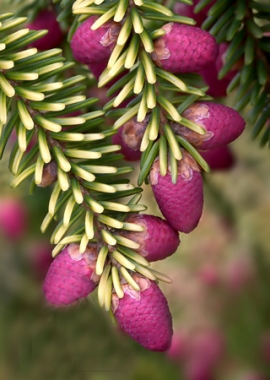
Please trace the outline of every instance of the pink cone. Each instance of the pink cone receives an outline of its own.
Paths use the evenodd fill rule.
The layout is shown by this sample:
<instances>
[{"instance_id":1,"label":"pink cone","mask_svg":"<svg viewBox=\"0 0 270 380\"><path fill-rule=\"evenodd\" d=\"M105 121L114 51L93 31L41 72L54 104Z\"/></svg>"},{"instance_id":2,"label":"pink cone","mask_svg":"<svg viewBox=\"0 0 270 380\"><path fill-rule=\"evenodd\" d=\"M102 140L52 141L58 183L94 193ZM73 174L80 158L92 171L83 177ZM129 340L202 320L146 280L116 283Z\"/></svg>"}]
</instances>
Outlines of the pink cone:
<instances>
[{"instance_id":1,"label":"pink cone","mask_svg":"<svg viewBox=\"0 0 270 380\"><path fill-rule=\"evenodd\" d=\"M166 221L156 216L143 214L136 214L129 216L125 221L129 223L134 223L142 226L146 229L142 232L123 231L122 235L140 244L140 248L136 251L146 258L150 262L160 260L162 260L171 255L176 251L180 243L179 235Z\"/></svg>"},{"instance_id":2,"label":"pink cone","mask_svg":"<svg viewBox=\"0 0 270 380\"><path fill-rule=\"evenodd\" d=\"M94 290L98 281L94 271L97 257L97 249L95 245L89 246L84 254L79 253L79 244L71 244L56 256L49 269L45 279L43 288L46 299L49 303L58 306L71 304L76 301L87 296Z\"/></svg>"},{"instance_id":3,"label":"pink cone","mask_svg":"<svg viewBox=\"0 0 270 380\"><path fill-rule=\"evenodd\" d=\"M218 77L218 73L215 62L213 62L206 67L201 70L200 73L206 83L209 87L208 91L207 89L207 94L214 97L223 97L227 95L227 88L230 82L233 77L229 76L225 76L223 79L219 80Z\"/></svg>"},{"instance_id":4,"label":"pink cone","mask_svg":"<svg viewBox=\"0 0 270 380\"><path fill-rule=\"evenodd\" d=\"M112 21L106 23L96 30L92 30L91 27L98 18L97 16L91 16L78 27L71 41L71 47L73 54L74 58L79 62L84 64L88 64L99 63L109 58L110 55L116 43L117 38L121 27L121 25Z\"/></svg>"},{"instance_id":5,"label":"pink cone","mask_svg":"<svg viewBox=\"0 0 270 380\"><path fill-rule=\"evenodd\" d=\"M243 62L240 60L234 65L232 70L227 73L222 79L218 80L218 74L220 70L221 70L225 63L225 57L229 44L225 43L221 43L219 46L219 52L216 61L207 66L202 69L200 73L206 83L210 87L207 91L208 94L214 97L220 97L228 95L226 91L229 84L234 77L241 68L243 66Z\"/></svg>"},{"instance_id":6,"label":"pink cone","mask_svg":"<svg viewBox=\"0 0 270 380\"><path fill-rule=\"evenodd\" d=\"M140 150L141 143L144 133L149 122L149 116L147 116L143 122L137 122L136 117L133 118L128 121L121 127L119 129L116 134L112 136L112 143L121 145L121 149L118 153L122 153L127 161L135 161L139 160L142 154Z\"/></svg>"},{"instance_id":7,"label":"pink cone","mask_svg":"<svg viewBox=\"0 0 270 380\"><path fill-rule=\"evenodd\" d=\"M98 81L100 76L106 68L108 63L108 58L109 58L108 56L105 60L97 62L89 63L88 66L89 69L93 75Z\"/></svg>"},{"instance_id":8,"label":"pink cone","mask_svg":"<svg viewBox=\"0 0 270 380\"><path fill-rule=\"evenodd\" d=\"M194 9L197 4L198 4L200 0L193 0L193 5L189 5L177 2L174 7L174 12L179 15L192 18L196 21L198 27L200 27L207 17L207 14L209 10L215 2L214 0L198 13L194 13Z\"/></svg>"},{"instance_id":9,"label":"pink cone","mask_svg":"<svg viewBox=\"0 0 270 380\"><path fill-rule=\"evenodd\" d=\"M140 278L138 282L142 291L139 292L135 291L128 285L124 285L124 290L125 294L123 298L119 299L114 296L114 313L121 329L142 346L149 350L156 351L166 351L170 346L173 332L172 327L172 319L166 299L156 283L145 278Z\"/></svg>"},{"instance_id":10,"label":"pink cone","mask_svg":"<svg viewBox=\"0 0 270 380\"><path fill-rule=\"evenodd\" d=\"M140 160L142 152L138 149L133 149L128 145L125 142L123 138L123 132L124 126L122 126L117 132L116 134L112 136L112 143L115 144L119 145L121 146L121 150L117 151L117 153L121 153L126 161L136 161Z\"/></svg>"},{"instance_id":11,"label":"pink cone","mask_svg":"<svg viewBox=\"0 0 270 380\"><path fill-rule=\"evenodd\" d=\"M150 176L150 181L155 198L162 214L173 229L186 233L188 233L195 229L199 222L203 208L203 183L199 168L195 161L188 153L184 151L183 159L178 163L178 176L177 183L173 184L169 167L166 176L160 176L159 161L159 157L154 163L151 169Z\"/></svg>"},{"instance_id":12,"label":"pink cone","mask_svg":"<svg viewBox=\"0 0 270 380\"><path fill-rule=\"evenodd\" d=\"M201 150L207 150L217 148L230 143L240 136L244 130L245 126L245 121L238 112L231 108L221 104L208 102L199 102L193 104L184 111L182 115L187 119L199 125L206 130L205 134L201 135L188 128L176 123L172 124L175 133L179 134L186 138L191 144Z\"/></svg>"},{"instance_id":13,"label":"pink cone","mask_svg":"<svg viewBox=\"0 0 270 380\"><path fill-rule=\"evenodd\" d=\"M1 232L7 239L14 240L20 239L26 231L28 223L28 219L27 210L25 204L22 200L14 198L9 197L0 199L0 226Z\"/></svg>"},{"instance_id":14,"label":"pink cone","mask_svg":"<svg viewBox=\"0 0 270 380\"><path fill-rule=\"evenodd\" d=\"M35 20L27 25L26 27L32 30L48 30L47 34L41 38L31 43L30 46L35 47L40 50L47 50L58 47L61 43L63 39L63 34L60 28L59 24L56 19L57 15L51 10L42 10L37 16Z\"/></svg>"},{"instance_id":15,"label":"pink cone","mask_svg":"<svg viewBox=\"0 0 270 380\"><path fill-rule=\"evenodd\" d=\"M226 145L225 145L218 148L207 150L209 151L201 151L200 153L201 155L208 164L211 170L214 171L218 171L222 170L223 171L231 169L235 164L235 158L231 149Z\"/></svg>"},{"instance_id":16,"label":"pink cone","mask_svg":"<svg viewBox=\"0 0 270 380\"><path fill-rule=\"evenodd\" d=\"M216 60L218 52L218 46L214 38L207 32L197 27L174 23L164 24L162 28L166 30L166 34L155 41L154 44L155 49L152 55L154 63L170 73L181 73L198 72L203 68Z\"/></svg>"}]
</instances>

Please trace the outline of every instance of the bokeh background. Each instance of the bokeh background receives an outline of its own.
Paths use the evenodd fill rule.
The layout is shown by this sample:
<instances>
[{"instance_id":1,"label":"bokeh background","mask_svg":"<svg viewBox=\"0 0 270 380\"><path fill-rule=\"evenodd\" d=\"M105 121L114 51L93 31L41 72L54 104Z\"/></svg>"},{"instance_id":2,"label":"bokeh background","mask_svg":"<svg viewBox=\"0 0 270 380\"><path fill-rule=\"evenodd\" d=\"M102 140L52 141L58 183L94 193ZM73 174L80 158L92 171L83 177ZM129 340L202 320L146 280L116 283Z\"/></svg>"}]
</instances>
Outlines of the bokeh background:
<instances>
[{"instance_id":1,"label":"bokeh background","mask_svg":"<svg viewBox=\"0 0 270 380\"><path fill-rule=\"evenodd\" d=\"M9 186L12 176L8 169L8 159L12 142L0 164L0 346L0 378L14 380L58 379L83 380L143 380L147 379L164 380L270 380L270 274L269 251L270 182L270 153L268 147L262 149L257 141L252 141L250 135L251 126L247 126L246 131L239 140L231 145L236 162L230 170L213 172L205 176L205 203L203 216L197 229L189 235L182 234L180 247L172 257L153 265L156 269L165 273L173 279L172 284L159 284L168 300L173 317L175 333L171 350L165 354L148 352L123 334L114 326L106 313L98 307L95 293L75 306L59 310L52 309L45 303L42 292L42 282L51 260L51 247L49 243L49 234L41 235L40 226L47 211L49 189L37 189L33 195L28 194L29 183L25 182L19 189L11 190ZM160 215L150 189L145 187L142 203L147 204L149 214ZM14 10L11 3L0 1L1 11ZM234 105L233 96L228 99L222 99L227 105ZM136 166L132 181L136 183Z\"/></svg>"}]
</instances>

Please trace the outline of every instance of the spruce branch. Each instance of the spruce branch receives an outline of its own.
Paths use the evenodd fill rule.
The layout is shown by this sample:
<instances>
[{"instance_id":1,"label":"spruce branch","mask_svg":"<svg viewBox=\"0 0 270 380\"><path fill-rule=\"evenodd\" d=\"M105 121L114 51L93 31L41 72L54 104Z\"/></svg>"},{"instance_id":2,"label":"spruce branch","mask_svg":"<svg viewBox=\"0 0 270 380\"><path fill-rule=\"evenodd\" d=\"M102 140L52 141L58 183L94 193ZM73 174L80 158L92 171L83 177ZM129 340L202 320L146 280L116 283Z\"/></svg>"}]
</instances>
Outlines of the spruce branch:
<instances>
[{"instance_id":1,"label":"spruce branch","mask_svg":"<svg viewBox=\"0 0 270 380\"><path fill-rule=\"evenodd\" d=\"M121 326L121 320L127 318L132 330L138 330L141 337L130 335L148 349L164 351L169 347L172 335L171 318L167 303L157 285L158 280L170 283L169 277L152 269L149 262L164 259L176 251L180 242L179 232L189 233L197 226L203 210L203 182L201 170L208 171L209 167L198 151L228 143L240 135L246 123L237 112L220 104L205 102L212 99L208 95L199 75L194 73L217 57L217 44L210 34L192 26L196 21L173 13L174 1L128 0L63 0L30 2L25 10L32 17L47 6L58 14L58 21L63 25L75 59L81 54L83 67L66 58L72 55L68 44L64 45L64 57L61 49L52 49L41 52L28 46L47 32L20 29L26 18L3 14L0 29L0 82L1 130L0 153L3 154L11 134L16 130L17 138L10 155L9 166L14 176L11 186L16 187L26 180L30 180L30 192L34 192L35 188L51 186L48 210L40 228L43 232L52 227L51 242L55 247L52 254L55 258L45 279L44 290L47 300L55 305L67 305L91 293L97 287L99 305L115 316ZM244 55L246 67L233 83L243 85L238 96L243 108L248 102L250 92L261 97L261 86L265 84L266 71L260 68L254 93L247 83L254 74L250 66L256 51L255 43L261 36L260 29L248 18L244 32L248 34L249 42L239 50L239 37L231 45L231 63ZM138 186L133 186L127 176L134 169L119 162L124 157L117 153L122 147L110 139L130 123L139 125L139 130L133 141L141 156ZM213 7L208 22L212 32L223 38L234 8L226 8L226 1L222 0ZM149 182L165 220L152 215L138 214L147 208L140 203L142 190L139 185ZM128 308L132 310L135 299L139 301L134 308L135 313L147 304L157 323L133 327L138 322L121 312L121 305L129 302L128 296L132 299ZM88 81L87 64L97 79L99 88L106 87L108 99L102 110L96 105L98 99L86 97ZM244 17L242 2L237 2L237 22L228 31L233 40ZM191 46L180 59L173 43L176 35L179 45L186 43ZM70 267L74 271L77 284L69 288ZM88 43L95 47L92 61L88 60L92 51L84 51ZM184 4L191 4L191 0L183 0ZM90 65L95 64L96 75ZM153 346L151 341L157 338L157 342ZM87 25L81 34L80 27ZM73 39L78 35L77 46Z\"/></svg>"},{"instance_id":2,"label":"spruce branch","mask_svg":"<svg viewBox=\"0 0 270 380\"><path fill-rule=\"evenodd\" d=\"M270 29L269 19L270 9L268 4L262 1L249 1L245 2L239 1L235 2L228 0L216 2L210 9L207 18L201 27L210 31L215 37L219 43L224 42L229 43L225 58L225 63L219 74L219 79L222 79L231 70L237 65L238 69L238 73L234 76L227 89L228 94L235 90L235 109L239 111L247 110L247 119L253 127L252 134L253 139L261 136L260 145L263 146L269 142L269 136L268 119L270 118L269 97L269 85L268 80L270 71L269 60L269 37L267 34ZM195 7L195 11L199 11L211 1L202 1Z\"/></svg>"},{"instance_id":3,"label":"spruce branch","mask_svg":"<svg viewBox=\"0 0 270 380\"><path fill-rule=\"evenodd\" d=\"M147 277L153 279L166 277L160 274L153 275L147 261L133 250L138 248L138 244L121 235L121 231L142 231L144 227L124 221L130 213L138 213L145 210L145 206L139 204L141 189L130 184L128 179L122 177L134 169L127 166L113 166L112 162L117 162L123 156L114 154L120 147L107 141L113 132L102 127L104 120L104 112L99 110L93 111L88 109L98 100L93 98L88 99L82 94L85 89L83 85L84 77L79 75L66 78L66 73L73 67L74 63L65 61L59 48L39 53L35 48L19 51L45 33L30 31L10 33L13 27L25 22L25 18L17 18L12 15L3 16L2 30L8 32L8 36L1 39L2 45L0 61L4 63L1 72L0 88L2 127L0 148L2 156L13 129L17 134L17 141L14 145L10 157L9 168L15 176L10 186L17 187L26 179L31 179L31 192L37 186L45 187L54 183L49 203L48 210L41 227L43 233L56 218L58 223L51 235L51 243L56 244L52 256L57 255L67 244L79 243L81 254L87 249L88 244L94 243L98 245L100 253L98 274L104 277L110 268L117 267L143 273ZM108 295L110 287L107 278L100 284L99 297L110 299ZM28 146L36 135L34 146L27 152ZM133 196L126 204L122 204L122 198ZM113 282L119 282L115 272Z\"/></svg>"},{"instance_id":4,"label":"spruce branch","mask_svg":"<svg viewBox=\"0 0 270 380\"><path fill-rule=\"evenodd\" d=\"M109 3L105 2L84 1L76 0L73 5L73 12L78 18L79 23L92 15L100 15L91 27L92 31L97 29L109 21L120 23L120 31L106 68L99 78L98 87L110 86L107 96L115 96L105 106L106 116L120 116L114 123L113 129L118 129L133 118L142 123L148 118L149 122L146 127L140 148L141 152L147 152L141 159L141 172L137 181L140 186L146 179L153 162L160 153L163 158L163 168L167 167L164 150L178 161L182 158L180 146L188 146L188 142L182 144L182 140L178 140L170 126L172 122L180 123L200 134L205 134L204 129L181 116L185 109L198 100L210 100L211 98L204 94L207 88L198 88L194 86L193 75L175 75L155 65L153 61L154 53L154 40L167 32L160 27L165 23L172 22L183 23L189 25L194 25L194 21L189 18L176 15L167 7L152 1L123 1ZM198 152L194 157L205 171L209 171L209 167ZM127 108L112 110L120 106L124 101L128 102ZM118 79L111 87L108 83L114 78ZM163 144L159 144L161 136L163 136ZM194 150L188 149L193 156ZM167 169L163 171L163 175L167 174ZM162 95L165 89L166 96ZM155 28L158 23L159 29Z\"/></svg>"}]
</instances>

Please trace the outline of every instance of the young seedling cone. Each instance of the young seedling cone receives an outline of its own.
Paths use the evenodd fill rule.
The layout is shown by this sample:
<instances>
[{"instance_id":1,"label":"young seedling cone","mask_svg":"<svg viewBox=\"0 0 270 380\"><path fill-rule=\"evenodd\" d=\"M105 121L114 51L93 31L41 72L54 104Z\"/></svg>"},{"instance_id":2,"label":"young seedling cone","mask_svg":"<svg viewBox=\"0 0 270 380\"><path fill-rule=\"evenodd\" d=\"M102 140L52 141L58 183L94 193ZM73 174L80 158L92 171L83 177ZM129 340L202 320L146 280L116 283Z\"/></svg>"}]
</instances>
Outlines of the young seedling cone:
<instances>
[{"instance_id":1,"label":"young seedling cone","mask_svg":"<svg viewBox=\"0 0 270 380\"><path fill-rule=\"evenodd\" d=\"M218 74L226 62L225 60L226 54L229 44L227 43L221 43L219 46L219 51L218 56L216 61L203 68L200 73L206 83L209 87L206 93L214 97L223 97L227 95L227 88L230 82L243 66L243 59L239 59L232 68L222 79L218 79Z\"/></svg>"},{"instance_id":2,"label":"young seedling cone","mask_svg":"<svg viewBox=\"0 0 270 380\"><path fill-rule=\"evenodd\" d=\"M180 241L178 232L173 229L166 221L156 216L143 214L135 214L130 216L125 220L129 223L134 223L140 225L145 228L143 232L124 231L123 235L128 238L140 244L140 248L136 251L143 256L150 262L160 260L162 260L171 255L176 251Z\"/></svg>"},{"instance_id":3,"label":"young seedling cone","mask_svg":"<svg viewBox=\"0 0 270 380\"><path fill-rule=\"evenodd\" d=\"M206 130L205 134L201 135L180 124L174 123L172 125L175 133L184 136L192 145L201 150L207 150L217 148L229 144L241 135L245 127L245 121L238 112L231 108L221 104L209 102L198 102L187 108L183 113L183 117L199 125Z\"/></svg>"},{"instance_id":4,"label":"young seedling cone","mask_svg":"<svg viewBox=\"0 0 270 380\"><path fill-rule=\"evenodd\" d=\"M47 50L58 47L61 43L63 39L63 34L57 21L57 15L51 10L42 10L31 23L27 24L27 28L31 30L48 30L47 34L41 38L31 43L31 46L35 47L40 50Z\"/></svg>"},{"instance_id":5,"label":"young seedling cone","mask_svg":"<svg viewBox=\"0 0 270 380\"><path fill-rule=\"evenodd\" d=\"M178 175L176 184L172 184L172 179L170 171L170 167L168 167L168 171L165 176L161 176L159 158L156 159L150 171L150 181L155 198L163 215L172 228L185 233L189 233L197 227L203 210L203 183L199 167L191 155L184 151L183 152L183 159L178 164Z\"/></svg>"},{"instance_id":6,"label":"young seedling cone","mask_svg":"<svg viewBox=\"0 0 270 380\"><path fill-rule=\"evenodd\" d=\"M49 269L45 279L43 288L46 299L49 303L58 306L71 304L76 301L87 296L94 290L99 279L95 273L95 267L97 256L97 248L93 245L87 247L85 253L81 254L79 252L79 244L71 244L56 256Z\"/></svg>"},{"instance_id":7,"label":"young seedling cone","mask_svg":"<svg viewBox=\"0 0 270 380\"><path fill-rule=\"evenodd\" d=\"M142 139L150 118L148 115L142 122L137 122L136 117L131 119L124 124L117 132L112 138L112 143L121 145L121 149L119 152L124 155L125 159L128 161L135 161L140 159L141 155L140 147Z\"/></svg>"},{"instance_id":8,"label":"young seedling cone","mask_svg":"<svg viewBox=\"0 0 270 380\"><path fill-rule=\"evenodd\" d=\"M235 158L233 153L229 146L225 145L218 148L200 152L201 155L208 164L211 170L211 171L226 170L230 170L235 164Z\"/></svg>"},{"instance_id":9,"label":"young seedling cone","mask_svg":"<svg viewBox=\"0 0 270 380\"><path fill-rule=\"evenodd\" d=\"M106 23L100 27L96 30L92 30L91 27L97 19L97 16L91 16L79 26L72 38L71 43L71 47L73 54L74 58L79 62L84 64L88 64L95 63L108 59L116 43L117 38L121 27L121 25L112 21Z\"/></svg>"},{"instance_id":10,"label":"young seedling cone","mask_svg":"<svg viewBox=\"0 0 270 380\"><path fill-rule=\"evenodd\" d=\"M142 346L149 350L156 351L166 351L170 346L173 332L172 327L172 319L166 299L156 283L147 279L135 275L134 278L138 283L141 289L140 292L134 290L128 285L123 285L124 291L124 297L119 299L114 293L113 298L113 309L115 317L118 322L121 329Z\"/></svg>"},{"instance_id":11,"label":"young seedling cone","mask_svg":"<svg viewBox=\"0 0 270 380\"><path fill-rule=\"evenodd\" d=\"M218 52L218 45L211 34L197 27L182 24L172 23L168 23L162 27L166 32L166 34L156 40L154 44L155 49L152 55L155 64L172 73L180 73L197 72L216 60Z\"/></svg>"}]
</instances>

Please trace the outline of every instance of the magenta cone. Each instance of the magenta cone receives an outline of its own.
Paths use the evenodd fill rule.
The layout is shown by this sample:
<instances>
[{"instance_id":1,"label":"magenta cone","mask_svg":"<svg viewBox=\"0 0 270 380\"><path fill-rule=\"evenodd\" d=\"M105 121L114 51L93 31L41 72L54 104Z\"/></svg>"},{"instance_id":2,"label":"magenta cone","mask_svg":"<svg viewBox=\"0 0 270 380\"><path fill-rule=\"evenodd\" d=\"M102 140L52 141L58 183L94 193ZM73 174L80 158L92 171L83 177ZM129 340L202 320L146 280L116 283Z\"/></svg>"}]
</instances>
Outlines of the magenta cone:
<instances>
[{"instance_id":1,"label":"magenta cone","mask_svg":"<svg viewBox=\"0 0 270 380\"><path fill-rule=\"evenodd\" d=\"M29 44L33 47L35 47L40 50L48 50L59 46L63 39L63 34L60 28L59 24L56 19L57 15L51 10L43 10L36 16L35 20L28 24L29 25L25 26L31 30L48 30L47 34L41 38Z\"/></svg>"},{"instance_id":2,"label":"magenta cone","mask_svg":"<svg viewBox=\"0 0 270 380\"><path fill-rule=\"evenodd\" d=\"M120 29L121 25L111 21L107 22L96 30L92 30L91 27L97 19L97 16L91 16L78 27L71 41L71 47L74 58L79 62L85 64L97 63L104 60L108 59L115 45Z\"/></svg>"},{"instance_id":3,"label":"magenta cone","mask_svg":"<svg viewBox=\"0 0 270 380\"><path fill-rule=\"evenodd\" d=\"M188 128L176 123L172 124L172 127L176 134L179 134L186 138L192 145L201 150L205 150L214 149L230 143L240 136L244 130L246 124L244 120L238 112L231 108L221 104L209 102L199 102L193 104L184 111L182 115L187 119L201 126L206 132L205 134L201 135Z\"/></svg>"},{"instance_id":4,"label":"magenta cone","mask_svg":"<svg viewBox=\"0 0 270 380\"><path fill-rule=\"evenodd\" d=\"M184 152L184 156L178 165L178 174L177 183L173 184L169 167L166 176L161 176L159 162L159 157L154 163L151 169L150 176L150 181L155 198L162 214L173 229L186 233L190 232L196 228L202 215L203 205L203 183L199 168L195 161L188 153Z\"/></svg>"},{"instance_id":5,"label":"magenta cone","mask_svg":"<svg viewBox=\"0 0 270 380\"><path fill-rule=\"evenodd\" d=\"M203 78L206 83L209 87L207 91L208 94L214 97L222 97L227 95L227 88L229 84L234 77L244 64L240 59L233 67L222 79L218 79L218 74L220 70L221 70L225 63L225 57L229 44L225 43L221 43L219 46L219 52L216 61L205 67L201 70L200 74Z\"/></svg>"},{"instance_id":6,"label":"magenta cone","mask_svg":"<svg viewBox=\"0 0 270 380\"><path fill-rule=\"evenodd\" d=\"M141 288L140 292L135 291L128 285L124 285L124 297L116 300L114 307L114 313L121 329L142 346L149 350L156 351L166 351L170 346L173 332L172 327L172 320L167 301L165 297L156 283L142 277L139 283Z\"/></svg>"},{"instance_id":7,"label":"magenta cone","mask_svg":"<svg viewBox=\"0 0 270 380\"><path fill-rule=\"evenodd\" d=\"M229 146L225 145L220 147L206 151L201 151L200 153L207 163L212 171L223 171L231 169L235 164L235 158L233 153Z\"/></svg>"},{"instance_id":8,"label":"magenta cone","mask_svg":"<svg viewBox=\"0 0 270 380\"><path fill-rule=\"evenodd\" d=\"M124 231L123 235L128 238L140 244L140 248L136 251L143 256L150 262L164 259L169 256L173 254L177 249L180 243L179 234L164 220L156 216L143 214L135 214L130 216L125 220L129 223L134 223L143 226L145 231L141 232Z\"/></svg>"},{"instance_id":9,"label":"magenta cone","mask_svg":"<svg viewBox=\"0 0 270 380\"><path fill-rule=\"evenodd\" d=\"M155 64L172 73L181 73L198 72L203 68L212 63L216 60L218 52L218 45L211 34L197 27L174 23L164 24L162 28L166 30L166 34L156 40L154 43L155 51L151 54Z\"/></svg>"},{"instance_id":10,"label":"magenta cone","mask_svg":"<svg viewBox=\"0 0 270 380\"><path fill-rule=\"evenodd\" d=\"M141 157L142 152L138 149L133 149L128 145L126 143L123 136L123 131L124 127L122 126L117 132L116 134L112 136L112 142L113 144L117 144L121 146L121 150L117 151L117 153L119 153L123 154L125 160L130 161L138 161Z\"/></svg>"},{"instance_id":11,"label":"magenta cone","mask_svg":"<svg viewBox=\"0 0 270 380\"><path fill-rule=\"evenodd\" d=\"M124 155L124 156L127 161L134 161L139 160L142 154L140 150L141 142L145 131L151 117L147 116L142 122L137 122L136 116L128 121L121 127L119 129L116 134L112 136L112 140L114 144L120 144L121 148L120 153Z\"/></svg>"},{"instance_id":12,"label":"magenta cone","mask_svg":"<svg viewBox=\"0 0 270 380\"><path fill-rule=\"evenodd\" d=\"M97 255L97 250L95 246L89 247L83 255L79 253L79 244L71 244L59 253L51 264L45 279L43 288L46 299L49 303L58 306L71 304L76 301L87 296L96 288L96 280L94 271Z\"/></svg>"}]
</instances>

